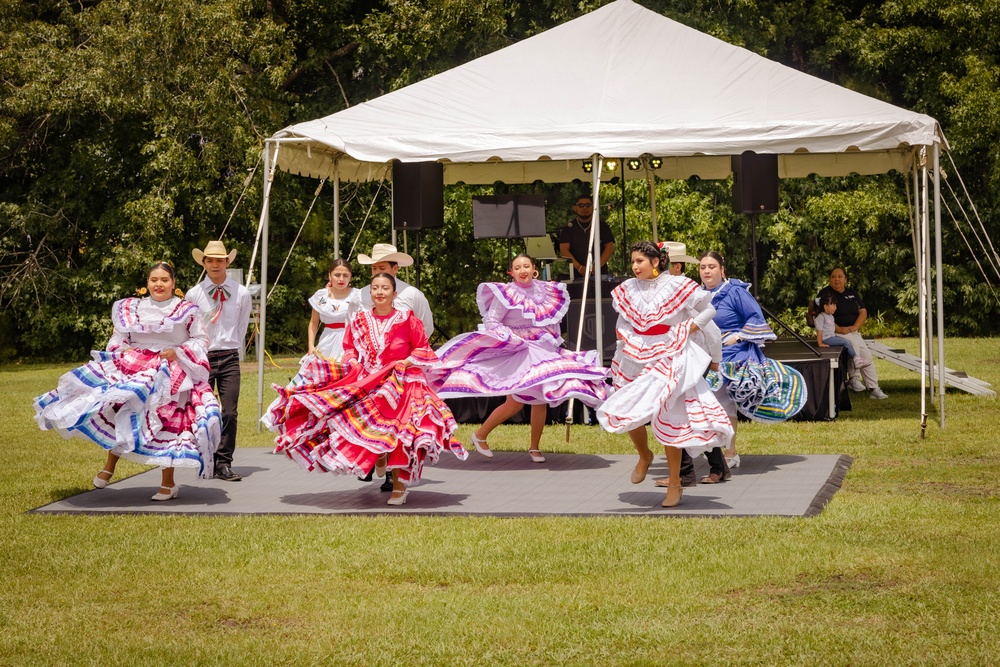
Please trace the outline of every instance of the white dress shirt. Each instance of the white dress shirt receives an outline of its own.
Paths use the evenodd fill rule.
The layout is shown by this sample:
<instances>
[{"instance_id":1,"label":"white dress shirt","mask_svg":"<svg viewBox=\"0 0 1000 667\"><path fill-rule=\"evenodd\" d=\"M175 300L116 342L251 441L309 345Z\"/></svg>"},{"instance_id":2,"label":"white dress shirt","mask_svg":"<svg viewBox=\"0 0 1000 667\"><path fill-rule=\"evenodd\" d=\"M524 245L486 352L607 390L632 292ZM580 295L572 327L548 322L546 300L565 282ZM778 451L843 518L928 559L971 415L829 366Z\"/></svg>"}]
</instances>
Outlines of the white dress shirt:
<instances>
[{"instance_id":1,"label":"white dress shirt","mask_svg":"<svg viewBox=\"0 0 1000 667\"><path fill-rule=\"evenodd\" d=\"M236 350L243 349L252 308L251 296L246 287L227 277L222 286L230 293L222 304L221 313L216 322L212 322L214 308L216 303L211 296L215 286L213 282L207 278L197 285L189 289L184 298L198 305L209 337L209 351Z\"/></svg>"}]
</instances>

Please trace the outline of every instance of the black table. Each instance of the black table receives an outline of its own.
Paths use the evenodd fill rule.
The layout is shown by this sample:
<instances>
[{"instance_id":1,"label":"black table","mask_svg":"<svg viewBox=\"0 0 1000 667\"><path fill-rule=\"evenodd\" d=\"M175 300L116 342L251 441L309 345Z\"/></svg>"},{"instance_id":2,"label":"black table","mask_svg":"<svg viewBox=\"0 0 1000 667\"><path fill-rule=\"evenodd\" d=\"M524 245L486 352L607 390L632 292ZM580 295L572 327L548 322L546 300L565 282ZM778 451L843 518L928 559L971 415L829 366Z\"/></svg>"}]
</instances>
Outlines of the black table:
<instances>
[{"instance_id":1,"label":"black table","mask_svg":"<svg viewBox=\"0 0 1000 667\"><path fill-rule=\"evenodd\" d=\"M780 338L766 344L763 351L766 356L793 368L803 375L808 394L805 406L793 419L797 421L827 421L835 419L840 411L847 411L851 410L850 393L847 387L847 370L849 357L845 348L839 346L817 347L812 340L810 342L819 355L795 338Z\"/></svg>"}]
</instances>

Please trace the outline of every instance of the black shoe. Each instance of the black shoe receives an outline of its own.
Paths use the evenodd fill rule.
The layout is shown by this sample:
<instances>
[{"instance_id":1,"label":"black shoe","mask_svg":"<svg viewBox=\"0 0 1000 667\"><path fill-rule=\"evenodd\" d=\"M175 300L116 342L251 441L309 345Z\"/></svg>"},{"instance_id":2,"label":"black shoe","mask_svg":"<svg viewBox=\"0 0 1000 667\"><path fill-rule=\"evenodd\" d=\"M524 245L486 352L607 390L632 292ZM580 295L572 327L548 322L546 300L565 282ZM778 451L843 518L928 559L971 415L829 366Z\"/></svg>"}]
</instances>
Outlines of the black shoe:
<instances>
[{"instance_id":1,"label":"black shoe","mask_svg":"<svg viewBox=\"0 0 1000 667\"><path fill-rule=\"evenodd\" d=\"M216 467L214 477L226 481L241 481L242 476L234 472L228 464L220 464Z\"/></svg>"},{"instance_id":2,"label":"black shoe","mask_svg":"<svg viewBox=\"0 0 1000 667\"><path fill-rule=\"evenodd\" d=\"M393 483L390 475L387 475L385 480L380 486L380 491L385 492L392 492L393 488Z\"/></svg>"},{"instance_id":3,"label":"black shoe","mask_svg":"<svg viewBox=\"0 0 1000 667\"><path fill-rule=\"evenodd\" d=\"M357 481L367 482L371 482L373 479L374 467L367 475L363 477L359 476Z\"/></svg>"}]
</instances>

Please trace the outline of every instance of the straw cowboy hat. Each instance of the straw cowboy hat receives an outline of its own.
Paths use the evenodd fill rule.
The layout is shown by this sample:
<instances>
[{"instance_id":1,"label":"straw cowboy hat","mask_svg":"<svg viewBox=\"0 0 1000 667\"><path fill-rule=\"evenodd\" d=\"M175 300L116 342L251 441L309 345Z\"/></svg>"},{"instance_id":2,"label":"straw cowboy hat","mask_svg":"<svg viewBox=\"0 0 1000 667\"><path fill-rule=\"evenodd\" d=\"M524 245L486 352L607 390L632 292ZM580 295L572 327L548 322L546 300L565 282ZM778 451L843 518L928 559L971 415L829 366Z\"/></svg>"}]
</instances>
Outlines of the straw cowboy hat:
<instances>
[{"instance_id":1,"label":"straw cowboy hat","mask_svg":"<svg viewBox=\"0 0 1000 667\"><path fill-rule=\"evenodd\" d=\"M192 255L197 264L204 266L203 261L204 257L223 258L227 258L230 264L233 261L237 253L235 249L227 253L223 242L218 240L213 240L208 243L203 251L197 248L192 250Z\"/></svg>"},{"instance_id":2,"label":"straw cowboy hat","mask_svg":"<svg viewBox=\"0 0 1000 667\"><path fill-rule=\"evenodd\" d=\"M666 241L662 244L668 255L668 261L671 263L698 263L699 260L686 254L686 244L678 242Z\"/></svg>"},{"instance_id":3,"label":"straw cowboy hat","mask_svg":"<svg viewBox=\"0 0 1000 667\"><path fill-rule=\"evenodd\" d=\"M396 263L401 267L407 267L413 265L413 259L409 254L398 252L395 246L388 244L374 244L371 256L363 254L358 254L358 263L365 265L370 265L382 262L392 262Z\"/></svg>"}]
</instances>

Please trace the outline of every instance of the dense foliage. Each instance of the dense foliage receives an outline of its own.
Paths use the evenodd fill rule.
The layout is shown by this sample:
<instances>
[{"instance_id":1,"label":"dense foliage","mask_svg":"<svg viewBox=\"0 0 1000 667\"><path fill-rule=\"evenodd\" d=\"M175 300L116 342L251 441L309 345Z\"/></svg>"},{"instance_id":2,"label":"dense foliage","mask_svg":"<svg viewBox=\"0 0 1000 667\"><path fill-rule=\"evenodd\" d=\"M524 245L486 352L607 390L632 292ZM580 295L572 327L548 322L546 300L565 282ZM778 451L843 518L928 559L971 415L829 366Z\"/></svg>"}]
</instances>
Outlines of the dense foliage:
<instances>
[{"instance_id":1,"label":"dense foliage","mask_svg":"<svg viewBox=\"0 0 1000 667\"><path fill-rule=\"evenodd\" d=\"M142 283L147 262L163 258L176 262L182 288L199 279L189 251L221 233L240 253L234 266L247 267L254 244L262 188L259 161L263 139L286 125L337 111L481 56L592 10L603 2L559 0L358 0L38 1L0 1L0 358L79 358L107 337L109 304ZM1000 1L871 1L643 0L642 4L681 22L801 70L939 119L990 236L996 237L1000 187L1000 87ZM803 305L833 265L842 265L874 313L880 332L911 333L916 323L913 257L904 178L888 174L879 178L799 179L782 182L782 211L759 219L761 301L792 324L799 324ZM488 188L448 187L444 228L422 234L420 284L430 296L441 331L447 335L475 326L474 285L483 280L504 278L506 242L472 240L471 195L510 191L545 192L552 233L568 218L571 199L584 185L497 186ZM317 182L279 173L272 207L269 270L273 278L289 258L269 302L269 348L283 350L303 349L308 312L305 297L320 285L334 250L329 185L322 188L308 216ZM693 250L716 249L727 253L731 275L749 278L749 222L731 212L727 182L662 182L656 188L661 236L687 242ZM945 283L949 334L996 334L1000 319L995 272L989 288L963 239L949 222L945 230ZM342 185L342 254L364 252L390 235L386 184ZM646 185L606 188L609 221L620 237L625 210L627 243L650 236ZM610 267L624 273L620 251Z\"/></svg>"}]
</instances>

